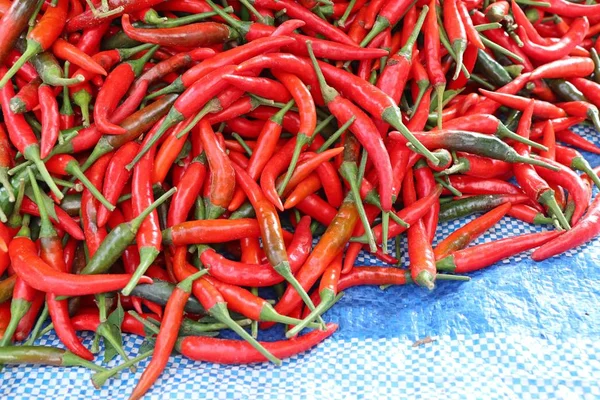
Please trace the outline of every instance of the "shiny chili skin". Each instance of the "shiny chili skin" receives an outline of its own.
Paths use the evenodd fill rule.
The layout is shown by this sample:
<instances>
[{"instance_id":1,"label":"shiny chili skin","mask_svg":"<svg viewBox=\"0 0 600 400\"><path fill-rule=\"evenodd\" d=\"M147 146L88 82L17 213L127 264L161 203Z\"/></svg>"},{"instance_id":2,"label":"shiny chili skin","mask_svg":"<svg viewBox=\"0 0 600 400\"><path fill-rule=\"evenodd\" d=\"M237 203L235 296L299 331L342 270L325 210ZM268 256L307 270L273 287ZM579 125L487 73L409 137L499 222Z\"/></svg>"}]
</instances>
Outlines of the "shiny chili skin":
<instances>
[{"instance_id":1,"label":"shiny chili skin","mask_svg":"<svg viewBox=\"0 0 600 400\"><path fill-rule=\"evenodd\" d=\"M106 76L107 74L106 70L91 57L77 47L64 40L59 38L54 43L52 47L52 52L57 58L69 61L72 64L84 69L90 73Z\"/></svg>"},{"instance_id":2,"label":"shiny chili skin","mask_svg":"<svg viewBox=\"0 0 600 400\"><path fill-rule=\"evenodd\" d=\"M29 18L30 18L36 8L37 0L23 0L25 1L12 2L10 8L6 11L2 17L2 24L0 24L0 35L3 39L0 48L0 64L3 64L7 58L21 32L27 27Z\"/></svg>"},{"instance_id":3,"label":"shiny chili skin","mask_svg":"<svg viewBox=\"0 0 600 400\"><path fill-rule=\"evenodd\" d=\"M418 198L423 198L427 196L436 189L436 182L433 173L424 161L419 161L415 166L413 172L415 181L415 186ZM433 242L438 224L439 202L433 205L431 210L421 219L425 228L427 236L429 239L429 243Z\"/></svg>"},{"instance_id":4,"label":"shiny chili skin","mask_svg":"<svg viewBox=\"0 0 600 400\"><path fill-rule=\"evenodd\" d=\"M15 113L22 113L27 112L32 110L39 105L39 98L38 91L40 86L42 82L38 76L32 80L20 89L16 95L10 100L10 109Z\"/></svg>"},{"instance_id":5,"label":"shiny chili skin","mask_svg":"<svg viewBox=\"0 0 600 400\"><path fill-rule=\"evenodd\" d=\"M441 271L447 271L457 273L467 273L476 271L491 265L500 260L541 245L565 234L559 231L546 232L534 233L511 237L470 247L456 252L451 255L437 261L437 268Z\"/></svg>"},{"instance_id":6,"label":"shiny chili skin","mask_svg":"<svg viewBox=\"0 0 600 400\"><path fill-rule=\"evenodd\" d=\"M174 226L163 231L163 242L166 244L172 244L177 246L190 244L209 243L219 243L239 239L246 237L260 237L260 232L259 225L255 219L250 219L244 218L235 220L200 220L188 221Z\"/></svg>"},{"instance_id":7,"label":"shiny chili skin","mask_svg":"<svg viewBox=\"0 0 600 400\"><path fill-rule=\"evenodd\" d=\"M583 41L589 29L589 23L587 18L581 18L576 20L572 23L568 32L556 43L545 45L538 44L530 40L525 28L520 28L519 33L524 45L522 48L525 53L534 60L542 62L547 62L557 60L567 55L578 45Z\"/></svg>"},{"instance_id":8,"label":"shiny chili skin","mask_svg":"<svg viewBox=\"0 0 600 400\"><path fill-rule=\"evenodd\" d=\"M70 18L65 28L68 33L73 32L87 28L90 28L117 18L124 14L135 12L143 9L150 8L162 2L162 0L109 0L108 3L110 9L116 9L122 6L122 11L112 14L109 16L96 16L91 9L88 9L82 13L72 18Z\"/></svg>"},{"instance_id":9,"label":"shiny chili skin","mask_svg":"<svg viewBox=\"0 0 600 400\"><path fill-rule=\"evenodd\" d=\"M55 270L37 256L36 246L30 239L21 237L13 239L9 247L9 251L15 272L34 288L41 291L62 296L79 296L89 294L94 294L113 291L122 289L132 277L128 274L92 275L88 276L71 274ZM149 283L149 278L144 278L141 283Z\"/></svg>"},{"instance_id":10,"label":"shiny chili skin","mask_svg":"<svg viewBox=\"0 0 600 400\"><path fill-rule=\"evenodd\" d=\"M177 187L178 191L174 196L171 202L167 218L167 227L169 227L185 222L189 213L194 205L196 199L200 193L206 174L206 157L202 154L195 158L186 169L182 178Z\"/></svg>"},{"instance_id":11,"label":"shiny chili skin","mask_svg":"<svg viewBox=\"0 0 600 400\"><path fill-rule=\"evenodd\" d=\"M51 219L54 224L66 232L74 238L78 240L84 240L85 236L79 224L61 208L57 204L53 207L57 217L56 221L52 216ZM36 203L26 197L23 200L20 210L22 213L26 213L35 216L39 216L39 209Z\"/></svg>"},{"instance_id":12,"label":"shiny chili skin","mask_svg":"<svg viewBox=\"0 0 600 400\"><path fill-rule=\"evenodd\" d=\"M38 90L38 94L41 108L42 121L41 119L42 127L40 150L40 158L46 158L50 153L59 136L60 121L58 105L53 91L48 85L41 85Z\"/></svg>"},{"instance_id":13,"label":"shiny chili skin","mask_svg":"<svg viewBox=\"0 0 600 400\"><path fill-rule=\"evenodd\" d=\"M202 47L222 43L230 39L234 39L238 36L236 31L222 24L214 22L202 22L178 27L168 28L160 28L150 29L136 28L131 25L129 15L125 14L121 19L124 32L131 38L140 42L157 44L163 46Z\"/></svg>"},{"instance_id":14,"label":"shiny chili skin","mask_svg":"<svg viewBox=\"0 0 600 400\"><path fill-rule=\"evenodd\" d=\"M583 57L569 57L567 58L558 60L547 63L544 64L534 70L529 77L530 80L555 78L560 79L567 79L581 77L585 77L591 74L594 70L594 63L591 58Z\"/></svg>"},{"instance_id":15,"label":"shiny chili skin","mask_svg":"<svg viewBox=\"0 0 600 400\"><path fill-rule=\"evenodd\" d=\"M178 343L177 348L184 356L193 360L210 362L222 364L245 364L268 361L267 359L257 351L249 344L243 341L213 338L197 336L189 336L184 338ZM325 331L319 330L315 330L305 335L293 339L274 342L260 342L264 347L276 357L281 358L287 358L305 351L326 339L334 333L337 328L337 324L329 323Z\"/></svg>"},{"instance_id":16,"label":"shiny chili skin","mask_svg":"<svg viewBox=\"0 0 600 400\"><path fill-rule=\"evenodd\" d=\"M480 89L480 92L487 97L487 98L499 103L504 106L523 111L526 109L529 103L530 99L518 96L496 92L492 92L484 89ZM547 119L566 117L565 111L551 103L540 100L533 100L534 104L534 116Z\"/></svg>"},{"instance_id":17,"label":"shiny chili skin","mask_svg":"<svg viewBox=\"0 0 600 400\"><path fill-rule=\"evenodd\" d=\"M513 206L511 203L505 203L483 215L466 224L452 233L434 247L435 260L438 260L466 247L470 243L485 232L492 227L506 215Z\"/></svg>"},{"instance_id":18,"label":"shiny chili skin","mask_svg":"<svg viewBox=\"0 0 600 400\"><path fill-rule=\"evenodd\" d=\"M133 159L139 148L138 144L134 142L129 142L115 152L111 158L106 168L102 193L107 200L112 204L116 204L118 199L131 176L131 172L124 167ZM97 219L98 227L103 227L107 222L111 212L102 205L98 207Z\"/></svg>"}]
</instances>

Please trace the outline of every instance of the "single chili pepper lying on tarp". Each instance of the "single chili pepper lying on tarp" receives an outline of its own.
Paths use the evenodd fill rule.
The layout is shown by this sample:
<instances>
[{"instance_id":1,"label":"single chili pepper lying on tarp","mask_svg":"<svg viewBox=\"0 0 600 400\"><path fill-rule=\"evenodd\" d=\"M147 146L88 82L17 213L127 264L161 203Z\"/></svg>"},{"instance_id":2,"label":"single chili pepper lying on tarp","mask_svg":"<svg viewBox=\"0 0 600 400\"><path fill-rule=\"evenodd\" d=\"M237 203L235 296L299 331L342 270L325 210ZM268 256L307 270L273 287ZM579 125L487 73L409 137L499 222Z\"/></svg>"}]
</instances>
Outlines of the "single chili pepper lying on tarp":
<instances>
[{"instance_id":1,"label":"single chili pepper lying on tarp","mask_svg":"<svg viewBox=\"0 0 600 400\"><path fill-rule=\"evenodd\" d=\"M439 271L457 273L464 273L473 272L491 265L503 259L540 246L564 234L563 232L557 231L534 233L516 236L478 245L457 251L447 257L437 260L436 266Z\"/></svg>"},{"instance_id":2,"label":"single chili pepper lying on tarp","mask_svg":"<svg viewBox=\"0 0 600 400\"><path fill-rule=\"evenodd\" d=\"M85 360L66 350L47 346L8 346L0 348L0 364L15 365L28 365L74 366L78 366L85 367L98 372L106 371L106 369L86 360Z\"/></svg>"}]
</instances>

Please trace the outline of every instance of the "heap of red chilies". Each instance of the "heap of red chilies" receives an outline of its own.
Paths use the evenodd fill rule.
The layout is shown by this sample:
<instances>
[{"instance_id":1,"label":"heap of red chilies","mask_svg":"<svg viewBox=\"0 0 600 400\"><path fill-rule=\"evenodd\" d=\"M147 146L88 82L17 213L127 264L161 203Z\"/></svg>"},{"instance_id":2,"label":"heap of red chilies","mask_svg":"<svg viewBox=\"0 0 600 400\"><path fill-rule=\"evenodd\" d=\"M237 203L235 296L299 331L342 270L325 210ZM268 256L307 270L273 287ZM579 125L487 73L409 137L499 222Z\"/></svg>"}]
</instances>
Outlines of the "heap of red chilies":
<instances>
[{"instance_id":1,"label":"heap of red chilies","mask_svg":"<svg viewBox=\"0 0 600 400\"><path fill-rule=\"evenodd\" d=\"M545 1L408 0L227 0L225 9L209 0L51 0L0 0L0 99L3 118L0 139L0 364L30 363L86 366L98 372L92 378L95 386L146 357L152 356L130 398L142 398L161 373L173 351L195 360L222 363L275 362L311 348L334 333L338 325L324 323L321 317L350 286L415 284L432 290L437 280L469 280L459 274L480 270L514 254L536 248L531 258L541 261L592 240L600 233L600 196L592 200L592 188L600 179L578 150L600 154L600 149L570 128L586 121L600 129L600 4ZM556 229L467 246L506 216ZM359 251L366 250L388 265L399 261L388 253L388 240L395 238L397 258L404 250L399 239L406 232L409 269L355 266ZM121 331L145 336L154 347L129 361L121 345ZM433 246L437 223L477 213L482 214ZM101 337L112 356L120 354L126 363L110 371L91 363ZM257 329L286 323L288 341L257 342ZM32 345L36 338L53 327L67 350ZM96 331L93 349L85 348L76 333L79 329ZM245 341L215 338L219 330L229 328ZM278 298L273 302L259 296L259 288L273 287ZM52 325L40 330L49 315ZM296 336L306 326L313 331Z\"/></svg>"}]
</instances>

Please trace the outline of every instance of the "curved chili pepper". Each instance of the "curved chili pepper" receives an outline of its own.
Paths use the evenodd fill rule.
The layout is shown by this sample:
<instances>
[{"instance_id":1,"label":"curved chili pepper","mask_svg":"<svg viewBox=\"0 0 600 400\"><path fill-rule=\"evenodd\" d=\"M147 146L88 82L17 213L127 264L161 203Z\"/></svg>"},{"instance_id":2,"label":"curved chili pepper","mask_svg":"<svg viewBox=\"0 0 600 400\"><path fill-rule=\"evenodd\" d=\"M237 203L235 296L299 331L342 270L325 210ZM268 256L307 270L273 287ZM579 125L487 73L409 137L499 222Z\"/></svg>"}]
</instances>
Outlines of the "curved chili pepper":
<instances>
[{"instance_id":1,"label":"curved chili pepper","mask_svg":"<svg viewBox=\"0 0 600 400\"><path fill-rule=\"evenodd\" d=\"M37 0L27 0L23 1L10 3L10 8L3 13L2 19L2 23L0 27L0 35L3 39L2 45L0 47L0 64L3 64L7 58L21 32L27 27L29 19L33 14L36 8Z\"/></svg>"},{"instance_id":2,"label":"curved chili pepper","mask_svg":"<svg viewBox=\"0 0 600 400\"><path fill-rule=\"evenodd\" d=\"M528 56L537 61L546 62L557 60L567 55L577 46L583 41L589 29L589 23L586 17L574 20L567 33L557 42L550 45L541 45L534 42L529 39L528 34L524 28L519 28L520 37L524 45L523 50ZM535 75L535 70L533 74Z\"/></svg>"},{"instance_id":3,"label":"curved chili pepper","mask_svg":"<svg viewBox=\"0 0 600 400\"><path fill-rule=\"evenodd\" d=\"M61 33L66 22L69 0L57 0L56 6L47 8L43 15L32 30L27 33L27 46L19 60L15 62L7 73L3 77L0 81L0 88L4 86L22 65L26 63L29 59L38 54L49 49Z\"/></svg>"},{"instance_id":4,"label":"curved chili pepper","mask_svg":"<svg viewBox=\"0 0 600 400\"><path fill-rule=\"evenodd\" d=\"M62 39L58 38L52 46L52 52L57 58L69 61L70 63L86 70L91 73L106 76L107 74L106 70L91 57L77 47Z\"/></svg>"},{"instance_id":5,"label":"curved chili pepper","mask_svg":"<svg viewBox=\"0 0 600 400\"><path fill-rule=\"evenodd\" d=\"M572 223L575 224L581 218L588 206L591 194L584 183L579 176L568 167L558 162L548 159L543 160L559 169L559 171L551 171L544 168L536 168L536 172L540 175L540 177L550 183L553 183L562 187L568 191L570 200L571 200L575 203L575 207L572 218Z\"/></svg>"},{"instance_id":6,"label":"curved chili pepper","mask_svg":"<svg viewBox=\"0 0 600 400\"><path fill-rule=\"evenodd\" d=\"M107 2L109 9L107 10L102 10L102 12L98 12L99 10L88 9L82 13L73 18L69 19L65 27L67 32L73 32L87 28L90 28L117 18L124 14L134 13L135 12L146 8L150 8L162 2L162 0L145 0L141 1L123 0L110 0Z\"/></svg>"},{"instance_id":7,"label":"curved chili pepper","mask_svg":"<svg viewBox=\"0 0 600 400\"><path fill-rule=\"evenodd\" d=\"M33 162L47 184L58 199L62 199L64 196L53 181L41 159L40 152L40 148L35 135L33 131L25 119L23 115L13 113L10 109L9 104L10 100L14 95L14 90L12 85L5 85L0 91L0 101L2 108L4 119L8 132L11 143L23 154L25 158ZM6 73L6 67L0 67L0 76Z\"/></svg>"},{"instance_id":8,"label":"curved chili pepper","mask_svg":"<svg viewBox=\"0 0 600 400\"><path fill-rule=\"evenodd\" d=\"M52 222L69 234L69 235L78 240L84 240L84 234L78 223L56 204L54 207L54 211L56 215L56 220L52 215L51 218ZM39 217L40 213L39 208L36 203L25 197L20 208L21 212Z\"/></svg>"},{"instance_id":9,"label":"curved chili pepper","mask_svg":"<svg viewBox=\"0 0 600 400\"><path fill-rule=\"evenodd\" d=\"M33 305L38 294L37 290L19 275L17 273L17 278L14 284L10 310L10 320L4 332L2 339L0 339L0 348L11 344L19 323L22 318L24 318ZM37 257L37 248L30 238L29 217L23 220L23 225L17 234L8 245L9 254L12 267L16 272L17 265L15 260L12 255L11 251L14 247L12 244L22 238L30 241L33 247L31 253L32 256Z\"/></svg>"},{"instance_id":10,"label":"curved chili pepper","mask_svg":"<svg viewBox=\"0 0 600 400\"><path fill-rule=\"evenodd\" d=\"M43 205L40 208L40 214L42 221L42 225L39 236L40 242L40 258L50 266L60 272L68 272L67 266L64 257L62 243L51 223L42 198L38 185L29 169L30 179L34 192L37 204ZM62 343L71 351L82 358L90 361L94 358L93 354L86 349L77 337L74 329L70 321L68 306L68 300L58 300L55 294L49 293L46 298L49 313L55 328L57 334Z\"/></svg>"},{"instance_id":11,"label":"curved chili pepper","mask_svg":"<svg viewBox=\"0 0 600 400\"><path fill-rule=\"evenodd\" d=\"M138 60L122 63L110 72L98 94L94 107L94 121L98 130L104 133L117 135L127 133L126 129L122 127L110 122L109 115L113 112L133 81L141 73L144 63L151 58L158 47L154 47ZM129 106L132 113L139 103L137 101Z\"/></svg>"},{"instance_id":12,"label":"curved chili pepper","mask_svg":"<svg viewBox=\"0 0 600 400\"><path fill-rule=\"evenodd\" d=\"M503 259L519 253L542 245L548 242L553 243L554 239L563 235L563 232L557 231L551 231L521 235L473 246L469 248L457 251L451 255L441 259L436 262L437 270L455 273L464 273L473 272L489 266Z\"/></svg>"},{"instance_id":13,"label":"curved chili pepper","mask_svg":"<svg viewBox=\"0 0 600 400\"><path fill-rule=\"evenodd\" d=\"M131 172L124 168L133 158L139 149L139 145L134 142L129 142L117 150L111 158L106 169L102 193L104 198L111 204L116 204L120 195L127 182L131 176ZM98 226L103 227L106 223L112 211L102 205L98 210L97 217Z\"/></svg>"},{"instance_id":14,"label":"curved chili pepper","mask_svg":"<svg viewBox=\"0 0 600 400\"><path fill-rule=\"evenodd\" d=\"M27 112L32 110L39 105L39 98L38 91L40 86L42 82L40 78L38 77L32 80L20 89L18 93L10 100L10 108L12 112L19 114Z\"/></svg>"}]
</instances>

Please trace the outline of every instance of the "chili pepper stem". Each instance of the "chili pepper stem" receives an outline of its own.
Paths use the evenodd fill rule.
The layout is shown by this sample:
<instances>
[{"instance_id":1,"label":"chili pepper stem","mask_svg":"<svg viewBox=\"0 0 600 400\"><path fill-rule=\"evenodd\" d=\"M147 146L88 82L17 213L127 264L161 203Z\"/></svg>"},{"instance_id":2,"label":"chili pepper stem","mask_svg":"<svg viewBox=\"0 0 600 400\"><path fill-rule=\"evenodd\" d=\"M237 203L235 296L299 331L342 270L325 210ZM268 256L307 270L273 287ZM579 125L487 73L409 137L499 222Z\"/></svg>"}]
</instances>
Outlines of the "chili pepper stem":
<instances>
[{"instance_id":1,"label":"chili pepper stem","mask_svg":"<svg viewBox=\"0 0 600 400\"><path fill-rule=\"evenodd\" d=\"M33 345L33 344L38 337L40 337L40 331L43 324L46 320L48 318L49 312L48 306L46 302L42 311L42 312L38 318L38 319L28 339L24 344L25 346L29 345Z\"/></svg>"},{"instance_id":2,"label":"chili pepper stem","mask_svg":"<svg viewBox=\"0 0 600 400\"><path fill-rule=\"evenodd\" d=\"M133 168L141 159L156 143L167 131L171 127L184 119L183 116L176 108L172 107L153 137L149 139L139 151L132 161L125 167L130 172Z\"/></svg>"},{"instance_id":3,"label":"chili pepper stem","mask_svg":"<svg viewBox=\"0 0 600 400\"><path fill-rule=\"evenodd\" d=\"M35 41L31 40L27 40L27 45L26 49L21 56L12 66L6 73L0 81L0 89L4 87L9 81L26 62L34 56L42 51L41 45Z\"/></svg>"},{"instance_id":4,"label":"chili pepper stem","mask_svg":"<svg viewBox=\"0 0 600 400\"><path fill-rule=\"evenodd\" d=\"M182 79L180 75L177 79L167 86L154 92L153 92L144 98L144 101L148 101L166 94L175 93L179 93L183 92L185 88Z\"/></svg>"},{"instance_id":5,"label":"chili pepper stem","mask_svg":"<svg viewBox=\"0 0 600 400\"><path fill-rule=\"evenodd\" d=\"M82 118L82 122L84 127L90 127L90 121L89 106L91 102L91 97L90 93L85 90L80 90L72 95L73 101L80 109Z\"/></svg>"},{"instance_id":6,"label":"chili pepper stem","mask_svg":"<svg viewBox=\"0 0 600 400\"><path fill-rule=\"evenodd\" d=\"M382 250L383 254L388 254L388 232L390 212L383 212L382 215Z\"/></svg>"},{"instance_id":7,"label":"chili pepper stem","mask_svg":"<svg viewBox=\"0 0 600 400\"><path fill-rule=\"evenodd\" d=\"M0 184L7 190L9 202L13 203L15 202L15 198L12 186L8 178L8 168L6 167L0 167Z\"/></svg>"},{"instance_id":8,"label":"chili pepper stem","mask_svg":"<svg viewBox=\"0 0 600 400\"><path fill-rule=\"evenodd\" d=\"M423 145L408 129L402 122L393 108L389 107L382 114L382 120L386 121L402 134L402 136L411 143L414 147L416 152L422 155L433 163L437 165L439 161L436 156ZM438 105L440 104L441 100L438 100ZM443 87L442 89L442 96L443 94Z\"/></svg>"},{"instance_id":9,"label":"chili pepper stem","mask_svg":"<svg viewBox=\"0 0 600 400\"><path fill-rule=\"evenodd\" d=\"M56 196L61 201L64 197L64 196L53 180L40 157L39 152L39 145L31 145L26 148L24 155L26 159L33 161L33 162L47 185L48 185L50 189Z\"/></svg>"},{"instance_id":10,"label":"chili pepper stem","mask_svg":"<svg viewBox=\"0 0 600 400\"><path fill-rule=\"evenodd\" d=\"M497 130L496 135L500 138L506 138L514 140L540 150L543 151L548 151L548 148L542 144L536 142L526 138L513 132L504 125L505 124L500 123Z\"/></svg>"},{"instance_id":11,"label":"chili pepper stem","mask_svg":"<svg viewBox=\"0 0 600 400\"><path fill-rule=\"evenodd\" d=\"M109 370L100 371L92 375L91 379L95 388L100 389L108 379L114 376L121 371L134 365L153 354L154 349L153 349L141 354Z\"/></svg>"},{"instance_id":12,"label":"chili pepper stem","mask_svg":"<svg viewBox=\"0 0 600 400\"><path fill-rule=\"evenodd\" d=\"M358 176L358 170L356 163L344 161L340 167L340 174L346 179L350 185L351 191L362 223L364 227L370 250L373 254L377 251L377 247L374 236L365 211L360 194L360 189L357 182Z\"/></svg>"},{"instance_id":13,"label":"chili pepper stem","mask_svg":"<svg viewBox=\"0 0 600 400\"><path fill-rule=\"evenodd\" d=\"M321 316L332 302L333 302L335 298L335 294L330 290L326 289L320 292L321 302L310 313L302 322L298 324L288 331L286 333L286 337L289 338L294 337L312 321L319 316Z\"/></svg>"},{"instance_id":14,"label":"chili pepper stem","mask_svg":"<svg viewBox=\"0 0 600 400\"><path fill-rule=\"evenodd\" d=\"M208 309L209 314L228 326L232 330L236 333L270 361L276 365L281 365L281 360L274 356L246 331L241 327L230 317L225 303L216 303L209 311Z\"/></svg>"},{"instance_id":15,"label":"chili pepper stem","mask_svg":"<svg viewBox=\"0 0 600 400\"><path fill-rule=\"evenodd\" d=\"M115 207L114 205L110 203L94 185L85 175L78 166L75 161L70 161L67 167L67 171L81 182L100 203L110 211L114 211Z\"/></svg>"},{"instance_id":16,"label":"chili pepper stem","mask_svg":"<svg viewBox=\"0 0 600 400\"><path fill-rule=\"evenodd\" d=\"M4 332L2 339L0 339L0 347L9 346L12 341L13 336L17 328L18 324L23 317L31 307L31 302L27 301L23 299L13 298L10 306L11 314L10 320Z\"/></svg>"},{"instance_id":17,"label":"chili pepper stem","mask_svg":"<svg viewBox=\"0 0 600 400\"><path fill-rule=\"evenodd\" d=\"M591 179L598 188L600 188L600 179L596 173L593 170L588 162L581 156L576 156L571 162L571 168L582 171Z\"/></svg>"},{"instance_id":18,"label":"chili pepper stem","mask_svg":"<svg viewBox=\"0 0 600 400\"><path fill-rule=\"evenodd\" d=\"M459 77L463 64L463 60L464 52L466 51L467 43L465 40L456 40L452 43L452 47L456 55L456 67L455 72L452 79L455 80Z\"/></svg>"},{"instance_id":19,"label":"chili pepper stem","mask_svg":"<svg viewBox=\"0 0 600 400\"><path fill-rule=\"evenodd\" d=\"M315 307L310 297L294 276L292 272L288 261L284 261L272 268L285 279L296 291L299 295L303 301L309 308L312 311ZM319 322L323 327L325 324L321 319Z\"/></svg>"},{"instance_id":20,"label":"chili pepper stem","mask_svg":"<svg viewBox=\"0 0 600 400\"><path fill-rule=\"evenodd\" d=\"M568 230L571 228L570 225L557 202L553 190L547 190L539 196L538 201L542 204L546 205L550 211L551 214L557 218L559 223L562 228Z\"/></svg>"},{"instance_id":21,"label":"chili pepper stem","mask_svg":"<svg viewBox=\"0 0 600 400\"><path fill-rule=\"evenodd\" d=\"M280 184L278 188L278 192L279 196L281 196L290 180L295 169L302 149L308 142L311 139L304 133L299 133L296 137L296 141L291 161L288 168L284 178Z\"/></svg>"},{"instance_id":22,"label":"chili pepper stem","mask_svg":"<svg viewBox=\"0 0 600 400\"><path fill-rule=\"evenodd\" d=\"M296 325L302 322L302 320L279 314L275 310L270 304L266 303L263 307L260 314L260 321L280 323L290 325ZM321 326L320 324L312 323L306 326L313 328L320 328Z\"/></svg>"},{"instance_id":23,"label":"chili pepper stem","mask_svg":"<svg viewBox=\"0 0 600 400\"><path fill-rule=\"evenodd\" d=\"M436 277L433 275L428 271L421 271L415 280L415 282L419 286L425 287L426 288L430 290L433 290L435 286L434 282Z\"/></svg>"}]
</instances>

